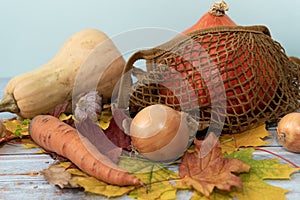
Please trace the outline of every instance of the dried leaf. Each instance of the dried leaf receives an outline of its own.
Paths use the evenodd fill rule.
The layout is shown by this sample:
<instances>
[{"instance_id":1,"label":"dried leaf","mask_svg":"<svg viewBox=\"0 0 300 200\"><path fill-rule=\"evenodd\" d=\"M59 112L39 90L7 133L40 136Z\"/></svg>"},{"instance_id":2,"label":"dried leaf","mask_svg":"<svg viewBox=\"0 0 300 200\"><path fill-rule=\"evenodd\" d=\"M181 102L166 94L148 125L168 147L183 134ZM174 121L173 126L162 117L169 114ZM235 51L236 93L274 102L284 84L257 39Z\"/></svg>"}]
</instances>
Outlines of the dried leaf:
<instances>
[{"instance_id":1,"label":"dried leaf","mask_svg":"<svg viewBox=\"0 0 300 200\"><path fill-rule=\"evenodd\" d=\"M106 108L104 108L101 113L101 115L99 121L99 126L104 130L105 130L109 127L111 119L112 119L112 113L110 107Z\"/></svg>"},{"instance_id":2,"label":"dried leaf","mask_svg":"<svg viewBox=\"0 0 300 200\"><path fill-rule=\"evenodd\" d=\"M243 191L236 191L231 193L233 196L240 200L247 200L251 199L256 200L256 199L265 200L273 199L280 200L285 200L285 194L290 191L285 189L274 186L271 185L258 178L254 175L250 173L251 174L242 174L241 177L243 181Z\"/></svg>"},{"instance_id":3,"label":"dried leaf","mask_svg":"<svg viewBox=\"0 0 300 200\"><path fill-rule=\"evenodd\" d=\"M71 126L75 128L75 124L74 123L75 119L73 114L71 114L61 113L59 117L58 118L58 119Z\"/></svg>"},{"instance_id":4,"label":"dried leaf","mask_svg":"<svg viewBox=\"0 0 300 200\"><path fill-rule=\"evenodd\" d=\"M121 187L108 185L84 173L77 168L69 167L73 164L69 162L61 162L58 166L65 168L64 172L71 174L71 178L67 180L64 175L61 182L58 179L56 184L60 184L64 187L71 187L71 185L84 187L85 191L109 197L123 196L129 193L128 197L134 199L177 199L176 192L179 190L191 190L192 188L183 183L176 172L176 167L168 166L168 169L160 164L136 158L122 156L120 162L121 166L137 176L148 185L146 190L144 187L139 188L129 187ZM243 173L239 175L243 184L243 188L231 188L231 192L220 190L215 187L209 197L207 197L195 190L191 200L207 200L211 199L222 200L226 200L238 198L239 200L258 199L274 199L283 200L288 190L273 186L265 182L264 179L289 179L291 174L299 169L293 168L286 164L282 164L277 159L255 160L252 157L253 149L247 148L248 149L233 152L233 153L224 157L228 159L236 159L241 160L245 163L249 164L251 168L249 173ZM199 148L197 144L196 144L195 153ZM50 176L56 176L54 173Z\"/></svg>"},{"instance_id":5,"label":"dried leaf","mask_svg":"<svg viewBox=\"0 0 300 200\"><path fill-rule=\"evenodd\" d=\"M32 143L27 143L22 146L27 149L39 148L40 147L36 144Z\"/></svg>"},{"instance_id":6,"label":"dried leaf","mask_svg":"<svg viewBox=\"0 0 300 200\"><path fill-rule=\"evenodd\" d=\"M133 186L120 187L118 186L106 184L106 183L96 179L96 178L89 176L85 173L76 168L69 168L73 164L69 162L62 162L55 164L51 165L48 169L46 169L41 172L50 184L58 186L63 189L64 188L84 188L85 192L90 192L96 194L103 195L109 198L112 197L117 197L125 195L136 188Z\"/></svg>"},{"instance_id":7,"label":"dried leaf","mask_svg":"<svg viewBox=\"0 0 300 200\"><path fill-rule=\"evenodd\" d=\"M89 91L89 92L81 96L77 102L76 103L74 113L75 118L79 121L81 121L88 117L89 118L93 121L96 122L98 121L98 115L101 113L102 109L102 97L100 96L99 95L97 91Z\"/></svg>"},{"instance_id":8,"label":"dried leaf","mask_svg":"<svg viewBox=\"0 0 300 200\"><path fill-rule=\"evenodd\" d=\"M191 153L189 152L185 152L182 161L181 165L179 167L179 174L183 181L192 186L196 190L208 197L212 192L215 187L221 190L230 191L232 186L240 188L242 187L242 182L241 178L231 173L236 173L249 172L250 166L237 159L222 158L222 151L220 142L214 143L217 139L215 134L211 133L204 141L195 140L195 152ZM211 149L206 155L202 156L200 154L202 150L201 150L205 141L207 145L211 143L215 144Z\"/></svg>"},{"instance_id":9,"label":"dried leaf","mask_svg":"<svg viewBox=\"0 0 300 200\"><path fill-rule=\"evenodd\" d=\"M89 192L105 196L109 198L122 196L126 194L135 189L135 187L133 186L124 186L122 187L114 185L109 185L104 182L100 181L93 177L76 177L74 181L79 185L84 188L85 192Z\"/></svg>"},{"instance_id":10,"label":"dried leaf","mask_svg":"<svg viewBox=\"0 0 300 200\"><path fill-rule=\"evenodd\" d=\"M15 134L15 135L20 137L24 136L28 136L29 134L28 130L28 126L30 122L29 118L22 121L17 119L11 119L3 122L3 124L7 130Z\"/></svg>"},{"instance_id":11,"label":"dried leaf","mask_svg":"<svg viewBox=\"0 0 300 200\"><path fill-rule=\"evenodd\" d=\"M89 177L89 175L84 172L83 172L76 167L73 163L69 162L61 162L60 161L59 166L64 167L66 171L73 175L85 177Z\"/></svg>"},{"instance_id":12,"label":"dried leaf","mask_svg":"<svg viewBox=\"0 0 300 200\"><path fill-rule=\"evenodd\" d=\"M72 102L69 101L58 105L49 112L49 115L51 115L57 118L59 118L59 116L63 113L67 112L71 110Z\"/></svg>"},{"instance_id":13,"label":"dried leaf","mask_svg":"<svg viewBox=\"0 0 300 200\"><path fill-rule=\"evenodd\" d=\"M70 182L73 184L75 184L84 188L85 192L88 192L105 196L109 198L113 197L117 197L125 195L131 191L135 189L135 187L133 186L124 186L122 187L114 185L110 185L95 178L88 175L77 168L70 168L71 165L72 167L72 163L68 162L62 162L58 165L64 168L66 172L71 174L72 178Z\"/></svg>"},{"instance_id":14,"label":"dried leaf","mask_svg":"<svg viewBox=\"0 0 300 200\"><path fill-rule=\"evenodd\" d=\"M114 162L117 163L122 152L122 149L113 144L110 139L106 136L102 129L93 121L88 117L81 121L77 121L75 122L78 132L84 137L88 139L91 143L93 145L97 148L98 151L105 155L109 158Z\"/></svg>"},{"instance_id":15,"label":"dried leaf","mask_svg":"<svg viewBox=\"0 0 300 200\"><path fill-rule=\"evenodd\" d=\"M77 188L80 186L78 185L72 181L72 176L70 173L66 172L65 168L63 166L57 165L53 164L55 165L50 165L50 167L42 171L41 172L41 173L46 179L50 184L58 186L61 188Z\"/></svg>"},{"instance_id":16,"label":"dried leaf","mask_svg":"<svg viewBox=\"0 0 300 200\"><path fill-rule=\"evenodd\" d=\"M5 143L9 142L14 139L18 138L20 138L16 136L11 132L5 129L5 128L4 126L5 131L4 129L2 135L1 133L0 141L0 145Z\"/></svg>"},{"instance_id":17,"label":"dried leaf","mask_svg":"<svg viewBox=\"0 0 300 200\"><path fill-rule=\"evenodd\" d=\"M270 143L263 140L263 139L271 135L266 129L266 128L265 124L255 128L251 129L238 134L224 134L220 136L220 140L222 144L222 149L223 153L230 153L237 150L241 147L251 147L262 146L267 144Z\"/></svg>"},{"instance_id":18,"label":"dried leaf","mask_svg":"<svg viewBox=\"0 0 300 200\"><path fill-rule=\"evenodd\" d=\"M12 142L12 140L17 139L23 138L27 138L29 137L28 126L30 122L30 120L28 119L22 120L24 121L14 118L6 120L2 124L2 131L0 139L0 144L6 143L8 142Z\"/></svg>"},{"instance_id":19,"label":"dried leaf","mask_svg":"<svg viewBox=\"0 0 300 200\"><path fill-rule=\"evenodd\" d=\"M242 190L234 188L232 192L228 193L228 192L225 193L219 190L214 190L212 194L210 195L210 199L225 200L236 198L240 200L259 199L267 200L271 199L282 200L286 199L285 194L290 191L285 189L270 185L263 180L268 179L289 179L292 173L298 170L297 168L293 168L286 164L279 163L277 159L255 160L251 157L255 149L248 148L240 151L236 151L231 154L226 156L226 158L235 158L243 161L251 166L250 172L239 175L241 177L243 184ZM191 199L192 200L207 200L209 199L196 191Z\"/></svg>"},{"instance_id":20,"label":"dried leaf","mask_svg":"<svg viewBox=\"0 0 300 200\"><path fill-rule=\"evenodd\" d=\"M231 194L227 192L225 192L218 190L214 190L214 192L209 196L211 197L207 197L200 193L196 191L195 191L193 196L192 196L190 200L230 200L234 199L232 195L231 197Z\"/></svg>"},{"instance_id":21,"label":"dried leaf","mask_svg":"<svg viewBox=\"0 0 300 200\"><path fill-rule=\"evenodd\" d=\"M61 113L59 117L58 118L62 121L66 121L70 119L73 119L73 115L71 114L68 115L64 113Z\"/></svg>"},{"instance_id":22,"label":"dried leaf","mask_svg":"<svg viewBox=\"0 0 300 200\"><path fill-rule=\"evenodd\" d=\"M117 124L113 117L110 122L109 127L104 131L108 138L117 146L123 149L130 150L131 150L131 140L129 136L123 132Z\"/></svg>"}]
</instances>

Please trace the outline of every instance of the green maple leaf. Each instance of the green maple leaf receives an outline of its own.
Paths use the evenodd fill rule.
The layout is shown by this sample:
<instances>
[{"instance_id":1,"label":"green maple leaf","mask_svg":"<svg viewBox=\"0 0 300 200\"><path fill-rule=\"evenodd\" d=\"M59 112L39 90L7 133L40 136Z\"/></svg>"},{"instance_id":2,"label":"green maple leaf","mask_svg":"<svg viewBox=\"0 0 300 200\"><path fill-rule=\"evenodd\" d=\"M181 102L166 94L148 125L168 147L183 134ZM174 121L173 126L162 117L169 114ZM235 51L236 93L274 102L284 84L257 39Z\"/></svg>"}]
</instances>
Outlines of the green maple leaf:
<instances>
[{"instance_id":1,"label":"green maple leaf","mask_svg":"<svg viewBox=\"0 0 300 200\"><path fill-rule=\"evenodd\" d=\"M236 197L240 200L254 200L259 199L263 200L274 199L278 200L285 199L285 194L290 191L279 187L273 186L265 182L264 180L269 179L280 179L289 180L292 173L293 173L299 170L298 168L294 168L287 164L282 164L276 159L254 160L252 157L254 150L253 148L249 148L244 150L234 152L227 156L227 157L231 158L235 158L243 161L251 166L250 173L239 175L242 179L243 183L243 189L240 191L235 191L230 194L235 197Z\"/></svg>"},{"instance_id":2,"label":"green maple leaf","mask_svg":"<svg viewBox=\"0 0 300 200\"><path fill-rule=\"evenodd\" d=\"M285 200L285 194L289 192L288 190L268 184L255 174L251 174L251 171L250 174L244 174L240 176L242 178L243 182L243 190L241 191L235 191L230 194L240 200L258 200L256 199L265 200L275 199L278 200Z\"/></svg>"},{"instance_id":3,"label":"green maple leaf","mask_svg":"<svg viewBox=\"0 0 300 200\"><path fill-rule=\"evenodd\" d=\"M119 163L121 167L127 170L131 173L133 173L142 181L146 184L147 188L141 187L130 193L129 197L141 200L144 199L176 199L176 195L177 189L175 186L177 182L181 182L177 173L173 171L168 169L157 163L140 159L128 157L122 157Z\"/></svg>"},{"instance_id":4,"label":"green maple leaf","mask_svg":"<svg viewBox=\"0 0 300 200\"><path fill-rule=\"evenodd\" d=\"M248 148L240 151L236 151L225 157L231 158L235 158L243 161L251 166L250 173L263 180L270 179L281 179L286 180L290 179L290 175L295 172L299 170L298 168L294 168L287 164L280 163L278 159L253 160L252 156L254 149L252 148Z\"/></svg>"}]
</instances>

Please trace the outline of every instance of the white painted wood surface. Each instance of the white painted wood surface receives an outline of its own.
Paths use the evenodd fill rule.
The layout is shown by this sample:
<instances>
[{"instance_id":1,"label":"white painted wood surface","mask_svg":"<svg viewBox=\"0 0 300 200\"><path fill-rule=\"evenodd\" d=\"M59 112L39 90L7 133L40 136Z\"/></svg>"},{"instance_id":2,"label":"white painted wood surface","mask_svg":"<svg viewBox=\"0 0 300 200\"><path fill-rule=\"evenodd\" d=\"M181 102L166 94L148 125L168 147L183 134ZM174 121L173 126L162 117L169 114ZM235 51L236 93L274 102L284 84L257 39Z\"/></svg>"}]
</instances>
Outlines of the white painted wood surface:
<instances>
[{"instance_id":1,"label":"white painted wood surface","mask_svg":"<svg viewBox=\"0 0 300 200\"><path fill-rule=\"evenodd\" d=\"M0 147L0 200L13 199L89 199L105 199L105 197L86 193L76 189L64 189L62 190L57 187L50 185L39 172L44 169L48 168L49 165L55 161L48 155L37 153L38 149L26 149L20 145L16 144L7 144ZM291 180L265 181L276 186L278 186L292 191L286 195L287 199L294 200L300 199L300 173L296 173L291 176ZM295 163L295 164L300 165L300 155L292 153L286 151L274 141L273 144L264 148L276 153ZM255 159L266 159L276 157L261 151L256 151L253 155ZM192 194L188 193L180 193L179 199L187 199ZM119 199L129 199L124 197Z\"/></svg>"},{"instance_id":2,"label":"white painted wood surface","mask_svg":"<svg viewBox=\"0 0 300 200\"><path fill-rule=\"evenodd\" d=\"M55 161L47 155L37 153L38 149L24 149L21 145L13 144L7 144L0 147L0 200L23 199L21 200L32 199L43 199L47 200L51 199L70 200L77 199L75 200L83 199L87 200L98 199L107 199L102 196L85 193L82 191L75 189L64 189L62 190L57 187L50 185L39 172L44 169L48 168L49 165ZM273 185L281 187L292 191L286 195L287 199L292 200L296 200L300 199L300 173L296 173L291 176L291 180L265 181ZM296 154L288 152L281 147L273 136L268 139L271 140L271 144L263 148L265 148L282 156L300 166L300 154ZM255 159L263 159L274 158L275 156L269 154L261 151L256 151L253 155ZM178 195L178 199L189 199L192 193L180 192ZM0 118L7 118L12 116L6 113L0 114ZM3 92L4 84L0 85L0 98ZM272 128L268 130L274 135L276 129ZM117 198L118 199L128 199L127 197Z\"/></svg>"}]
</instances>

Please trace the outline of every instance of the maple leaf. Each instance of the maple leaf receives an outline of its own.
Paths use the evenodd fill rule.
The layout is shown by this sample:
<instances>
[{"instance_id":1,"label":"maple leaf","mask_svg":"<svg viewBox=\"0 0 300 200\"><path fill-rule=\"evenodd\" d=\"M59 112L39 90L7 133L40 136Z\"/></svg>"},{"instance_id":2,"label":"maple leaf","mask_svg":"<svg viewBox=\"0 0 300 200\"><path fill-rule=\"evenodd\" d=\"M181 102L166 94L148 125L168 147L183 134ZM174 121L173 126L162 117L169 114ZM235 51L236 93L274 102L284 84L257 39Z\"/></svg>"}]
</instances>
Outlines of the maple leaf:
<instances>
[{"instance_id":1,"label":"maple leaf","mask_svg":"<svg viewBox=\"0 0 300 200\"><path fill-rule=\"evenodd\" d=\"M68 162L60 162L62 163L53 164L48 168L41 172L49 183L53 185L56 185L63 189L64 188L84 188L84 192L89 192L91 193L105 196L109 198L112 197L116 197L123 196L136 188L133 186L124 186L122 187L114 185L110 185L106 183L88 175L77 168L69 168L72 163Z\"/></svg>"},{"instance_id":2,"label":"maple leaf","mask_svg":"<svg viewBox=\"0 0 300 200\"><path fill-rule=\"evenodd\" d=\"M229 158L235 158L243 161L251 166L249 173L245 173L238 175L242 179L243 185L242 189L233 188L231 193L226 192L226 193L219 190L214 190L210 196L209 199L228 200L234 198L241 200L254 200L258 199L267 200L271 199L282 200L286 199L285 194L290 191L285 189L271 185L263 180L270 179L280 179L278 180L286 179L286 180L290 179L290 175L298 170L298 168L292 168L290 165L281 163L276 159L255 160L252 157L254 150L253 148L248 148L239 151L235 151L228 155L224 157ZM204 196L199 192L195 192L191 200L208 200L208 198Z\"/></svg>"},{"instance_id":3,"label":"maple leaf","mask_svg":"<svg viewBox=\"0 0 300 200\"><path fill-rule=\"evenodd\" d=\"M232 200L233 198L234 197L229 194L231 193L214 190L212 194L208 197L207 197L200 193L196 191L195 191L193 195L190 199L191 200Z\"/></svg>"},{"instance_id":4,"label":"maple leaf","mask_svg":"<svg viewBox=\"0 0 300 200\"><path fill-rule=\"evenodd\" d=\"M243 190L241 191L234 191L230 194L240 200L258 200L256 199L265 200L273 199L280 200L285 200L285 194L289 192L288 190L279 187L273 186L256 177L256 176L250 173L251 174L242 174L241 177L243 181Z\"/></svg>"},{"instance_id":5,"label":"maple leaf","mask_svg":"<svg viewBox=\"0 0 300 200\"><path fill-rule=\"evenodd\" d=\"M117 163L122 152L121 148L116 146L107 136L103 131L100 126L93 121L88 117L86 118L75 122L77 130L81 135L82 136L88 139L93 146L97 148L98 151L105 155L109 158L114 162ZM84 144L87 145L89 144Z\"/></svg>"},{"instance_id":6,"label":"maple leaf","mask_svg":"<svg viewBox=\"0 0 300 200\"><path fill-rule=\"evenodd\" d=\"M123 132L117 124L113 117L110 122L109 127L105 130L104 131L106 135L115 145L119 147L127 150L131 150L131 141L130 136L129 136Z\"/></svg>"},{"instance_id":7,"label":"maple leaf","mask_svg":"<svg viewBox=\"0 0 300 200\"><path fill-rule=\"evenodd\" d=\"M251 166L250 172L248 174L244 174L240 175L243 181L243 191L235 191L230 194L236 197L241 200L249 200L264 199L266 200L271 199L282 200L286 199L285 194L290 191L279 187L273 186L263 181L269 179L275 180L274 179L284 180L282 179L289 180L291 175L291 174L299 170L299 168L293 168L288 164L280 163L278 159L272 159L256 160L252 158L252 153L253 155L254 149L252 148L248 148L243 150L233 152L225 157L230 158L236 158L243 161ZM263 196L259 195L263 193Z\"/></svg>"},{"instance_id":8,"label":"maple leaf","mask_svg":"<svg viewBox=\"0 0 300 200\"><path fill-rule=\"evenodd\" d=\"M177 189L175 186L181 181L177 173L164 167L158 163L153 162L137 158L129 157L122 157L119 163L120 166L125 169L137 176L141 181L147 185L147 189L143 188L145 187L138 188L130 193L129 197L140 200L147 199L176 199L176 193Z\"/></svg>"},{"instance_id":9,"label":"maple leaf","mask_svg":"<svg viewBox=\"0 0 300 200\"><path fill-rule=\"evenodd\" d=\"M1 137L0 138L0 144L10 142L15 139L26 138L24 137L28 138L29 137L28 126L30 122L30 120L28 119L21 120L14 118L6 120L3 122L2 123L2 133L0 133ZM21 140L17 141L20 142L20 141Z\"/></svg>"},{"instance_id":10,"label":"maple leaf","mask_svg":"<svg viewBox=\"0 0 300 200\"><path fill-rule=\"evenodd\" d=\"M185 152L182 161L181 165L179 167L179 175L185 183L192 186L196 190L208 197L212 192L215 187L221 190L230 191L232 186L240 188L242 187L242 181L240 177L234 175L233 172L236 173L249 172L250 166L241 161L237 159L227 158L222 158L222 151L220 142L217 139L214 133L210 133L206 139L202 141L196 139L194 140L195 146L195 151L191 153L189 152ZM214 145L206 155L200 155L202 147L204 143Z\"/></svg>"},{"instance_id":11,"label":"maple leaf","mask_svg":"<svg viewBox=\"0 0 300 200\"><path fill-rule=\"evenodd\" d=\"M65 167L61 166L58 164L53 164L48 167L48 168L41 171L41 173L50 184L55 185L63 189L64 188L78 188L79 186L79 185L73 182L72 179L72 174L71 174L67 172Z\"/></svg>"},{"instance_id":12,"label":"maple leaf","mask_svg":"<svg viewBox=\"0 0 300 200\"><path fill-rule=\"evenodd\" d=\"M77 184L84 188L84 191L105 196L109 198L113 197L117 197L122 196L126 194L135 189L135 187L133 186L124 186L110 185L97 179L93 177L75 177L73 181Z\"/></svg>"},{"instance_id":13,"label":"maple leaf","mask_svg":"<svg viewBox=\"0 0 300 200\"><path fill-rule=\"evenodd\" d=\"M270 179L282 179L289 180L291 174L299 170L299 168L294 168L290 166L292 165L280 163L278 159L276 158L272 159L256 160L252 158L252 153L253 155L254 149L252 148L248 148L243 150L233 152L229 155L225 156L227 158L235 158L241 160L246 163L250 165L251 167L250 173L263 180Z\"/></svg>"},{"instance_id":14,"label":"maple leaf","mask_svg":"<svg viewBox=\"0 0 300 200\"><path fill-rule=\"evenodd\" d=\"M23 121L16 119L9 119L11 120L7 120L3 123L6 129L7 130L15 134L15 135L20 137L29 135L28 128L28 124L29 126L30 121L29 119L21 120Z\"/></svg>"},{"instance_id":15,"label":"maple leaf","mask_svg":"<svg viewBox=\"0 0 300 200\"><path fill-rule=\"evenodd\" d=\"M104 107L101 113L101 115L99 121L99 126L104 130L105 130L109 127L112 117L112 113L111 108L106 106L107 107Z\"/></svg>"},{"instance_id":16,"label":"maple leaf","mask_svg":"<svg viewBox=\"0 0 300 200\"><path fill-rule=\"evenodd\" d=\"M71 101L66 101L68 102L65 102L61 104L59 104L56 106L51 110L50 110L48 114L53 116L57 118L63 113L68 112L70 112L71 111L72 103Z\"/></svg>"},{"instance_id":17,"label":"maple leaf","mask_svg":"<svg viewBox=\"0 0 300 200\"><path fill-rule=\"evenodd\" d=\"M263 140L263 139L271 135L266 129L266 128L265 124L262 125L257 127L237 134L224 134L220 136L220 140L222 144L222 149L223 153L230 153L237 150L241 147L253 147L262 146L267 144L270 143Z\"/></svg>"}]
</instances>

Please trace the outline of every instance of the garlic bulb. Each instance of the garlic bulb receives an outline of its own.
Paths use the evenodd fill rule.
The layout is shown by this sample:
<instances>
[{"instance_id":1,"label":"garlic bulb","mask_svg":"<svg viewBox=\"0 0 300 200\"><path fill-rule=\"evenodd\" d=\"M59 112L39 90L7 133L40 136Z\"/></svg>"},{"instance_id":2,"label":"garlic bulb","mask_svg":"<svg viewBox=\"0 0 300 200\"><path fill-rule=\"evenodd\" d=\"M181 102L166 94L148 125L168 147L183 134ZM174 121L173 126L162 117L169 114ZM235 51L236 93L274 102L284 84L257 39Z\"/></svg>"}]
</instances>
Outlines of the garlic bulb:
<instances>
[{"instance_id":1,"label":"garlic bulb","mask_svg":"<svg viewBox=\"0 0 300 200\"><path fill-rule=\"evenodd\" d=\"M191 118L189 118L187 114L179 112L169 107L164 105L156 104L147 107L140 111L133 119L130 126L130 134L132 142L133 147L141 154L145 157L151 160L156 161L170 161L179 158L189 146L191 143L195 134L196 130L197 123L193 122ZM191 126L192 123L195 126Z\"/></svg>"},{"instance_id":2,"label":"garlic bulb","mask_svg":"<svg viewBox=\"0 0 300 200\"><path fill-rule=\"evenodd\" d=\"M278 141L282 144L284 148L292 152L299 153L300 153L300 113L294 112L295 113L290 113L281 118L278 124L277 131L277 135Z\"/></svg>"},{"instance_id":3,"label":"garlic bulb","mask_svg":"<svg viewBox=\"0 0 300 200\"><path fill-rule=\"evenodd\" d=\"M91 91L81 97L80 98L76 104L75 111L74 109L74 114L75 118L79 121L82 121L88 117L94 121L95 123L98 119L98 114L101 113L102 109L102 98L99 96L97 91Z\"/></svg>"}]
</instances>

